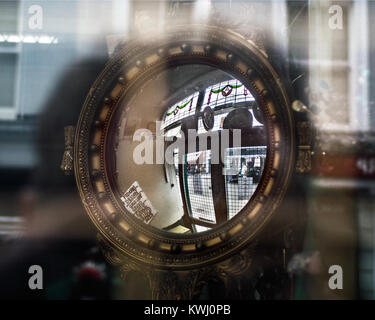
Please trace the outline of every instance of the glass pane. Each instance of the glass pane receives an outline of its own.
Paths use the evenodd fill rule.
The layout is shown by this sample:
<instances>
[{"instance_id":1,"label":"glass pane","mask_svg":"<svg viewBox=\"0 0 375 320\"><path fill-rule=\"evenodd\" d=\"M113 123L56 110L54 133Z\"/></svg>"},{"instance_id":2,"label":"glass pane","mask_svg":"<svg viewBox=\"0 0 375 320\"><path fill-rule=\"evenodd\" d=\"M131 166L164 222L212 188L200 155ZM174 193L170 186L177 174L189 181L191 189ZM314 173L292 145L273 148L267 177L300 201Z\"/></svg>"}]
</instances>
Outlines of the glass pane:
<instances>
[{"instance_id":1,"label":"glass pane","mask_svg":"<svg viewBox=\"0 0 375 320\"><path fill-rule=\"evenodd\" d=\"M14 35L18 33L18 9L19 1L0 1L0 47L5 47L14 46L16 43L7 42L6 39L9 35Z\"/></svg>"},{"instance_id":2,"label":"glass pane","mask_svg":"<svg viewBox=\"0 0 375 320\"><path fill-rule=\"evenodd\" d=\"M190 153L186 155L187 164L185 167L185 175L187 187L185 191L189 200L188 203L190 209L190 213L193 218L212 223L216 223L215 211L213 202L211 178L210 165L210 159L211 150L201 151L203 152Z\"/></svg>"},{"instance_id":3,"label":"glass pane","mask_svg":"<svg viewBox=\"0 0 375 320\"><path fill-rule=\"evenodd\" d=\"M228 219L230 219L236 215L249 201L257 187L263 172L265 162L267 146L258 146L256 147L228 148L227 147L225 155L225 169L226 177L225 182L227 203Z\"/></svg>"},{"instance_id":4,"label":"glass pane","mask_svg":"<svg viewBox=\"0 0 375 320\"><path fill-rule=\"evenodd\" d=\"M0 107L10 107L14 105L14 97L15 77L17 58L17 54L8 54L2 53L0 56Z\"/></svg>"},{"instance_id":5,"label":"glass pane","mask_svg":"<svg viewBox=\"0 0 375 320\"><path fill-rule=\"evenodd\" d=\"M0 32L3 33L16 33L17 31L18 19L17 20L18 14L18 1L0 1Z\"/></svg>"}]
</instances>

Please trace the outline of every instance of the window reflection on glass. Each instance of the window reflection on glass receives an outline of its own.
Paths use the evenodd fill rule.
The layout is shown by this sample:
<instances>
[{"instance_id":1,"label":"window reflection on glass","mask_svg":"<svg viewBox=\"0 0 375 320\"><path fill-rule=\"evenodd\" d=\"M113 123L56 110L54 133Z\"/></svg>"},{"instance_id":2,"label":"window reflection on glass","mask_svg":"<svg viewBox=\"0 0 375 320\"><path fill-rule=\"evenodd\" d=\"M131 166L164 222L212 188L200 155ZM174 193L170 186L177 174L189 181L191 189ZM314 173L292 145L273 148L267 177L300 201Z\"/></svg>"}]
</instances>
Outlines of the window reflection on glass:
<instances>
[{"instance_id":1,"label":"window reflection on glass","mask_svg":"<svg viewBox=\"0 0 375 320\"><path fill-rule=\"evenodd\" d=\"M0 56L0 108L8 108L14 106L15 82L16 71L17 55L10 53L1 53Z\"/></svg>"},{"instance_id":2,"label":"window reflection on glass","mask_svg":"<svg viewBox=\"0 0 375 320\"><path fill-rule=\"evenodd\" d=\"M19 60L20 49L18 44L13 41L6 41L9 37L17 35L19 28L19 1L0 1L0 119L13 119L16 115L16 98L17 76L17 72Z\"/></svg>"}]
</instances>

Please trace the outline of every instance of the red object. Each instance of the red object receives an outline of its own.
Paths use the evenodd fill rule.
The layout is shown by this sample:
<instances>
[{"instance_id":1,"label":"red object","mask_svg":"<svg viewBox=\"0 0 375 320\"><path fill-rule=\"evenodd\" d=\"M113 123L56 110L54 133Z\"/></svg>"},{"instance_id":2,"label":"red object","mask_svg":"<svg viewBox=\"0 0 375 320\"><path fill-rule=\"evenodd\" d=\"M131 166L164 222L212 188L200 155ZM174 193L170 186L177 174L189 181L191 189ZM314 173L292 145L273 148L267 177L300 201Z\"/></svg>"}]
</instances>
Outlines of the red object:
<instances>
[{"instance_id":1,"label":"red object","mask_svg":"<svg viewBox=\"0 0 375 320\"><path fill-rule=\"evenodd\" d=\"M356 178L375 179L375 156L371 156L367 155L363 156L357 155L334 155L324 154L313 157L312 170L312 174L319 176L326 176L348 178Z\"/></svg>"},{"instance_id":2,"label":"red object","mask_svg":"<svg viewBox=\"0 0 375 320\"><path fill-rule=\"evenodd\" d=\"M87 267L84 267L79 271L78 276L80 278L90 278L96 280L102 280L102 276L101 272L97 269L93 267L89 266L85 266Z\"/></svg>"}]
</instances>

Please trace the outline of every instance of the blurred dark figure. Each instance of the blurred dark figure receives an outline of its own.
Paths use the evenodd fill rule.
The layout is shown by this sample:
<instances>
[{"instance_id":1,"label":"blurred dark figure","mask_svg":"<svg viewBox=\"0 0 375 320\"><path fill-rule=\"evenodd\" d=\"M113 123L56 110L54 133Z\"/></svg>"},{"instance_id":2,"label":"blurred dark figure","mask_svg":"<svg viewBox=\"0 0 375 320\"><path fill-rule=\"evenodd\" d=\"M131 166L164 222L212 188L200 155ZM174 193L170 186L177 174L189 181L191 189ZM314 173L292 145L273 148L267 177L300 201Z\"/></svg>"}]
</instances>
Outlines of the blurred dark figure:
<instances>
[{"instance_id":1,"label":"blurred dark figure","mask_svg":"<svg viewBox=\"0 0 375 320\"><path fill-rule=\"evenodd\" d=\"M102 56L71 65L62 76L55 89L47 100L39 120L37 146L39 154L39 164L32 177L28 187L20 196L20 210L26 221L26 232L24 236L17 240L8 241L1 249L0 272L0 298L19 299L69 299L104 299L111 298L111 289L112 269L105 261L102 255L96 246L96 232L89 220L80 201L73 176L65 176L60 169L61 158L64 151L64 126L76 125L80 111L91 85L104 67L106 59L104 46ZM32 265L41 265L43 272L43 290L30 290L28 283L29 279L32 275L27 272ZM82 266L90 262L95 266L100 265L102 269L96 273L95 269L76 271Z\"/></svg>"}]
</instances>

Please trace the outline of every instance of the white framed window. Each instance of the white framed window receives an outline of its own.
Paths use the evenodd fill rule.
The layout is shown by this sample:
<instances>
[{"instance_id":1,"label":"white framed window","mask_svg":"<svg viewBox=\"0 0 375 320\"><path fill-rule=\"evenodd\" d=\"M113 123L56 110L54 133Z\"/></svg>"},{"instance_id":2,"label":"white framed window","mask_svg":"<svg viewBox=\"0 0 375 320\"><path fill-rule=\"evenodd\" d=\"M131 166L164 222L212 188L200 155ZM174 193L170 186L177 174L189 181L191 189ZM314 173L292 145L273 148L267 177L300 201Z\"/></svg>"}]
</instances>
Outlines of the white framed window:
<instances>
[{"instance_id":1,"label":"white framed window","mask_svg":"<svg viewBox=\"0 0 375 320\"><path fill-rule=\"evenodd\" d=\"M360 0L350 1L331 1L309 1L309 60L310 80L310 104L316 105L320 111L316 123L318 129L326 131L365 131L369 129L368 86L368 44L367 1ZM331 28L329 22L337 13L342 20L342 27ZM340 12L331 6L339 6Z\"/></svg>"},{"instance_id":2,"label":"white framed window","mask_svg":"<svg viewBox=\"0 0 375 320\"><path fill-rule=\"evenodd\" d=\"M20 17L21 7L21 1L15 0L11 0L7 1L0 1L0 120L9 120L17 118L18 106L20 70L19 65L21 46L22 44L18 41L13 41L13 37L18 34L21 27L21 21Z\"/></svg>"}]
</instances>

